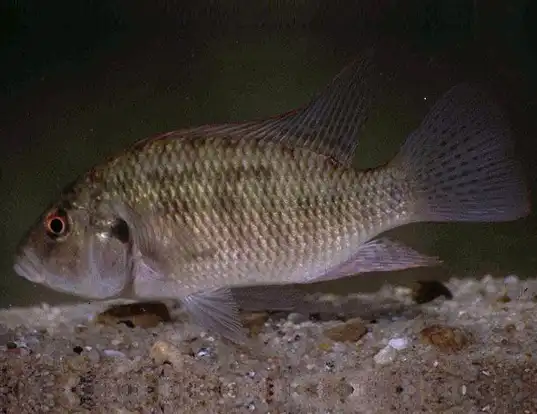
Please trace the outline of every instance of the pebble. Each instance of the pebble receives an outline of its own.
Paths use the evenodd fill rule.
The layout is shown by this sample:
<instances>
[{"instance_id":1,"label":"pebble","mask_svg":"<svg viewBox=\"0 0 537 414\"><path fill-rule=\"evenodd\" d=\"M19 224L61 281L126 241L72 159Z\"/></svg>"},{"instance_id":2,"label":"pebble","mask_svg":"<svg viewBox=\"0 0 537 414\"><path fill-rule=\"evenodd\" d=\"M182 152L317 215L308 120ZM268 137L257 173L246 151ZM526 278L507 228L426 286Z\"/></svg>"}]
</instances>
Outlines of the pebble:
<instances>
[{"instance_id":1,"label":"pebble","mask_svg":"<svg viewBox=\"0 0 537 414\"><path fill-rule=\"evenodd\" d=\"M204 357L212 354L211 350L208 348L202 348L197 352L196 356L199 357Z\"/></svg>"},{"instance_id":2,"label":"pebble","mask_svg":"<svg viewBox=\"0 0 537 414\"><path fill-rule=\"evenodd\" d=\"M516 284L519 282L519 278L515 275L507 275L504 279L504 283L507 284Z\"/></svg>"},{"instance_id":3,"label":"pebble","mask_svg":"<svg viewBox=\"0 0 537 414\"><path fill-rule=\"evenodd\" d=\"M244 327L247 328L251 336L257 336L263 329L265 323L268 320L269 316L268 312L255 312L241 315L241 319Z\"/></svg>"},{"instance_id":4,"label":"pebble","mask_svg":"<svg viewBox=\"0 0 537 414\"><path fill-rule=\"evenodd\" d=\"M498 297L497 300L500 303L507 303L511 302L511 298L505 293L504 294Z\"/></svg>"},{"instance_id":5,"label":"pebble","mask_svg":"<svg viewBox=\"0 0 537 414\"><path fill-rule=\"evenodd\" d=\"M382 349L374 356L374 360L376 364L382 365L392 363L395 359L397 354L397 350L388 344L387 346Z\"/></svg>"},{"instance_id":6,"label":"pebble","mask_svg":"<svg viewBox=\"0 0 537 414\"><path fill-rule=\"evenodd\" d=\"M367 329L364 322L361 318L353 318L343 323L339 323L338 325L328 328L324 330L324 335L330 339L337 342L356 342L361 338L367 333Z\"/></svg>"},{"instance_id":7,"label":"pebble","mask_svg":"<svg viewBox=\"0 0 537 414\"><path fill-rule=\"evenodd\" d=\"M76 357L70 358L67 362L68 366L74 371L77 372L81 372L86 370L88 365L88 358L84 356L80 355L74 356Z\"/></svg>"},{"instance_id":8,"label":"pebble","mask_svg":"<svg viewBox=\"0 0 537 414\"><path fill-rule=\"evenodd\" d=\"M418 281L416 282L412 292L412 297L415 302L419 304L430 302L438 297L442 296L446 299L452 299L453 295L449 289L445 285L439 281Z\"/></svg>"},{"instance_id":9,"label":"pebble","mask_svg":"<svg viewBox=\"0 0 537 414\"><path fill-rule=\"evenodd\" d=\"M122 352L117 350L109 349L105 349L104 351L103 349L103 354L108 357L121 358L126 358L126 355Z\"/></svg>"},{"instance_id":10,"label":"pebble","mask_svg":"<svg viewBox=\"0 0 537 414\"><path fill-rule=\"evenodd\" d=\"M421 330L420 335L421 341L434 347L443 352L457 352L461 350L469 344L469 335L461 329L442 325L435 324Z\"/></svg>"},{"instance_id":11,"label":"pebble","mask_svg":"<svg viewBox=\"0 0 537 414\"><path fill-rule=\"evenodd\" d=\"M164 341L157 341L152 347L150 351L150 355L153 360L158 364L163 364L169 362L175 369L179 370L184 367L187 356L182 353L178 348Z\"/></svg>"},{"instance_id":12,"label":"pebble","mask_svg":"<svg viewBox=\"0 0 537 414\"><path fill-rule=\"evenodd\" d=\"M148 328L157 326L160 322L168 322L172 320L167 306L161 302L136 302L138 303L125 304L112 306L103 312L97 315L96 320L97 324L114 325L118 323L124 323L132 327Z\"/></svg>"},{"instance_id":13,"label":"pebble","mask_svg":"<svg viewBox=\"0 0 537 414\"><path fill-rule=\"evenodd\" d=\"M4 345L9 342L13 339L11 332L5 327L3 327L0 323L0 345Z\"/></svg>"},{"instance_id":14,"label":"pebble","mask_svg":"<svg viewBox=\"0 0 537 414\"><path fill-rule=\"evenodd\" d=\"M97 363L99 362L101 358L99 352L95 349L91 349L88 353L87 355L88 357L92 362L93 363Z\"/></svg>"},{"instance_id":15,"label":"pebble","mask_svg":"<svg viewBox=\"0 0 537 414\"><path fill-rule=\"evenodd\" d=\"M299 313L297 313L293 312L295 313L290 313L287 318L289 322L293 323L294 324L299 324L308 321L309 319L306 315Z\"/></svg>"},{"instance_id":16,"label":"pebble","mask_svg":"<svg viewBox=\"0 0 537 414\"><path fill-rule=\"evenodd\" d=\"M409 343L409 342L408 338L402 337L400 338L392 338L388 343L388 345L397 350L402 350L408 347Z\"/></svg>"}]
</instances>

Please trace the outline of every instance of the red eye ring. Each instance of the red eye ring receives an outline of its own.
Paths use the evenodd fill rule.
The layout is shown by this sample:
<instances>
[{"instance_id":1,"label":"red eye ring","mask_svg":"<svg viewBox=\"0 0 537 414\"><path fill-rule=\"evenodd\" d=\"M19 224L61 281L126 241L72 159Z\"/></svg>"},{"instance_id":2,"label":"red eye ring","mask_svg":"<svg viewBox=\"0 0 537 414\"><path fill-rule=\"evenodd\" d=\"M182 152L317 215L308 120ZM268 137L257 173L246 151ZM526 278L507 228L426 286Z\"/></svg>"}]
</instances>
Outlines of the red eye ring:
<instances>
[{"instance_id":1,"label":"red eye ring","mask_svg":"<svg viewBox=\"0 0 537 414\"><path fill-rule=\"evenodd\" d=\"M45 221L45 227L47 234L51 237L55 238L63 236L67 233L68 227L68 222L66 212L59 210L48 215Z\"/></svg>"}]
</instances>

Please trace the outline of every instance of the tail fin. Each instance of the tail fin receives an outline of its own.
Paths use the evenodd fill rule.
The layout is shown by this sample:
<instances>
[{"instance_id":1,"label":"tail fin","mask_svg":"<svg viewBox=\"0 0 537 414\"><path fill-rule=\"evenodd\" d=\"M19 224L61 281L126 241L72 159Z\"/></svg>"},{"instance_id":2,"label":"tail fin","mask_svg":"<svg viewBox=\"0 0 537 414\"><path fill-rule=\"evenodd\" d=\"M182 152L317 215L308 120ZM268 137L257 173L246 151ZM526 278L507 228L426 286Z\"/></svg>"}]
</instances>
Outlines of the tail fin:
<instances>
[{"instance_id":1,"label":"tail fin","mask_svg":"<svg viewBox=\"0 0 537 414\"><path fill-rule=\"evenodd\" d=\"M414 190L415 206L413 221L490 221L494 222L514 220L530 213L529 198L519 165L514 159L510 131L499 109L480 92L463 83L452 88L435 104L418 129L410 135L392 164L403 169Z\"/></svg>"}]
</instances>

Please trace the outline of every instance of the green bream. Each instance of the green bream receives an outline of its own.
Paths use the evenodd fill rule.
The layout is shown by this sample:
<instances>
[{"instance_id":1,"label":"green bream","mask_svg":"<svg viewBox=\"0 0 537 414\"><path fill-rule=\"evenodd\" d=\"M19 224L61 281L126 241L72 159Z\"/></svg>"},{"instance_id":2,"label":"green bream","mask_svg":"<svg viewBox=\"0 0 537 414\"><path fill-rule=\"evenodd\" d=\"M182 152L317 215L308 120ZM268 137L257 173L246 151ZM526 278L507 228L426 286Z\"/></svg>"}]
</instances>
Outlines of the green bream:
<instances>
[{"instance_id":1,"label":"green bream","mask_svg":"<svg viewBox=\"0 0 537 414\"><path fill-rule=\"evenodd\" d=\"M375 169L359 170L351 165L360 132L372 104L372 90L368 77L371 70L370 58L362 58L345 68L327 88L302 109L269 119L235 124L201 126L172 132L146 140L95 167L66 188L57 201L47 209L18 246L14 268L19 275L52 288L84 297L101 299L127 295L145 299L179 299L200 327L241 343L245 338L230 286L301 283L340 278L359 273L439 264L439 259L426 256L396 242L376 237L391 228L417 222L474 221L508 221L528 215L530 208L525 185L512 154L511 133L498 108L483 93L467 85L457 85L445 94L433 107L393 160Z\"/></svg>"}]
</instances>

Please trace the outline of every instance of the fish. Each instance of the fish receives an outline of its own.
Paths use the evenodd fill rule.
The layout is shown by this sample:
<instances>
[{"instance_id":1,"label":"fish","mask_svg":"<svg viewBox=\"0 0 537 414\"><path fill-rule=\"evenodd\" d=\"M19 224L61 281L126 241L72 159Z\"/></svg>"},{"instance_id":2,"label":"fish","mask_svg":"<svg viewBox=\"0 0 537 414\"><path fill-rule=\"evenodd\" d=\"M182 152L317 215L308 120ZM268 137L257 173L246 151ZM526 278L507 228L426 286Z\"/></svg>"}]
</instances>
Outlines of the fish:
<instances>
[{"instance_id":1,"label":"fish","mask_svg":"<svg viewBox=\"0 0 537 414\"><path fill-rule=\"evenodd\" d=\"M355 59L303 107L280 115L259 120L189 127L146 138L92 167L64 188L55 201L45 209L18 244L13 265L17 275L59 291L95 300L129 296L146 300L178 300L199 328L241 344L246 337L232 287L303 284L339 279L375 271L390 271L442 264L441 258L426 255L382 235L393 228L420 222L497 222L517 220L529 214L531 208L524 177L515 155L511 129L499 106L481 89L465 83L454 85L432 106L420 124L407 137L396 156L376 168L360 169L352 163L363 128L375 101L372 58L367 53Z\"/></svg>"}]
</instances>

